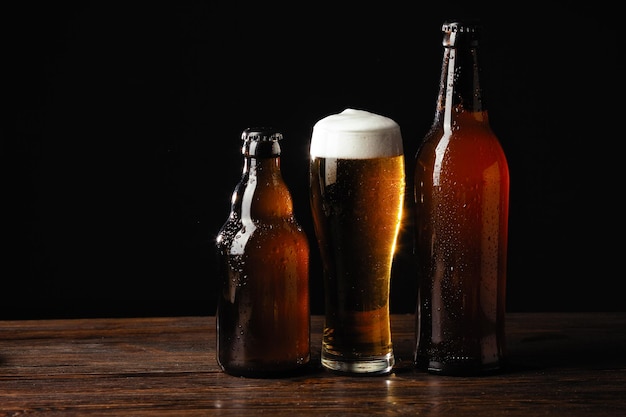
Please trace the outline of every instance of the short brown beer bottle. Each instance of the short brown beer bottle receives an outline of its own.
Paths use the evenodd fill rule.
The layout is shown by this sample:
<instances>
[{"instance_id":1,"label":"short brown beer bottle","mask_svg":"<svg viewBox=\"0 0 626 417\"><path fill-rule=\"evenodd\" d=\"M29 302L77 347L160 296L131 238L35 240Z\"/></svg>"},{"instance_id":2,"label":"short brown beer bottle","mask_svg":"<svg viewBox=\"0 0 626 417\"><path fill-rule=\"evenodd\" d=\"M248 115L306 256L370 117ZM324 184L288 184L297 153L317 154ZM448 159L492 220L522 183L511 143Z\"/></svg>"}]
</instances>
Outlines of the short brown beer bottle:
<instances>
[{"instance_id":1,"label":"short brown beer bottle","mask_svg":"<svg viewBox=\"0 0 626 417\"><path fill-rule=\"evenodd\" d=\"M282 176L280 162L282 133L270 128L250 129L243 131L242 138L243 170L241 179L232 195L230 215L216 237L216 244L221 288L216 312L217 328L217 361L222 370L232 375L254 377L276 377L300 372L306 368L310 360L309 252L309 243L306 235L294 216L292 197Z\"/></svg>"},{"instance_id":2,"label":"short brown beer bottle","mask_svg":"<svg viewBox=\"0 0 626 417\"><path fill-rule=\"evenodd\" d=\"M418 298L416 316L416 345L414 361L417 368L433 373L451 375L470 375L496 371L502 368L505 352L505 297L509 201L509 169L501 144L491 128L481 82L481 64L479 50L482 28L478 23L453 22L443 23L443 62L434 122L420 145L416 155L414 181L416 237L415 250L418 275Z\"/></svg>"}]
</instances>

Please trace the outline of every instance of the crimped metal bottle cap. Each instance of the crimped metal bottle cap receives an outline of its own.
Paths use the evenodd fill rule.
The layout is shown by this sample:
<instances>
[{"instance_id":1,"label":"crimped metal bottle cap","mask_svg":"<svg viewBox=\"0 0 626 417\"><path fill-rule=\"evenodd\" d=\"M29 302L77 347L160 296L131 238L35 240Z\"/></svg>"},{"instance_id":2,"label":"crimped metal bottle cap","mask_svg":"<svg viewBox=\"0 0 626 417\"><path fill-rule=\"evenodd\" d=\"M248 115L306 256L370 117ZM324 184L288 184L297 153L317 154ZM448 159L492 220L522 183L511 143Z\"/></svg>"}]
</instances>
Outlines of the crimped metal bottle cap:
<instances>
[{"instance_id":1,"label":"crimped metal bottle cap","mask_svg":"<svg viewBox=\"0 0 626 417\"><path fill-rule=\"evenodd\" d=\"M256 127L254 128L248 128L243 131L242 136L242 140L255 141L278 141L283 139L282 133L273 128L269 127Z\"/></svg>"},{"instance_id":2,"label":"crimped metal bottle cap","mask_svg":"<svg viewBox=\"0 0 626 417\"><path fill-rule=\"evenodd\" d=\"M445 21L442 26L442 32L453 32L472 33L481 32L482 28L481 24L475 21Z\"/></svg>"},{"instance_id":3,"label":"crimped metal bottle cap","mask_svg":"<svg viewBox=\"0 0 626 417\"><path fill-rule=\"evenodd\" d=\"M283 139L282 133L271 127L256 127L254 128L248 128L243 131L242 136L243 145L242 148L242 153L246 156L258 158L267 158L279 156L281 154L281 150L279 142Z\"/></svg>"},{"instance_id":4,"label":"crimped metal bottle cap","mask_svg":"<svg viewBox=\"0 0 626 417\"><path fill-rule=\"evenodd\" d=\"M444 22L441 29L444 34L443 42L443 46L448 47L455 47L460 40L463 39L473 45L476 45L481 36L483 29L482 25L477 21L470 20L468 21L448 21Z\"/></svg>"}]
</instances>

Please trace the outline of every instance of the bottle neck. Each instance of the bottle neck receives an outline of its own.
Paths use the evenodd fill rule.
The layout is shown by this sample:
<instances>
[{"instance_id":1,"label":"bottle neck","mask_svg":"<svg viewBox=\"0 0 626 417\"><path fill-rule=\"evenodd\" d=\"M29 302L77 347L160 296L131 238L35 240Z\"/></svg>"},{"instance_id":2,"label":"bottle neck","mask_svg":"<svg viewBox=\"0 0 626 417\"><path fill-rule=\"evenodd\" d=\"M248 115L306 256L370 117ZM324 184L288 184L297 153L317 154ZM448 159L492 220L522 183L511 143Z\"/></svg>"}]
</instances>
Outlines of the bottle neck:
<instances>
[{"instance_id":1,"label":"bottle neck","mask_svg":"<svg viewBox=\"0 0 626 417\"><path fill-rule=\"evenodd\" d=\"M279 155L274 155L259 157L247 154L244 159L242 179L236 197L233 202L233 213L238 213L244 221L269 221L293 217L293 207L292 198L282 176Z\"/></svg>"},{"instance_id":2,"label":"bottle neck","mask_svg":"<svg viewBox=\"0 0 626 417\"><path fill-rule=\"evenodd\" d=\"M245 179L251 176L254 178L258 176L268 177L264 180L268 180L272 177L282 182L282 178L280 168L280 159L281 149L278 141L261 141L247 140L243 142L242 150L242 154L244 158L243 169L243 173L242 177Z\"/></svg>"},{"instance_id":3,"label":"bottle neck","mask_svg":"<svg viewBox=\"0 0 626 417\"><path fill-rule=\"evenodd\" d=\"M253 176L257 177L261 176L266 177L277 177L282 179L281 169L280 168L280 157L278 156L259 158L251 156L247 156L244 158L243 171L243 175L248 176Z\"/></svg>"},{"instance_id":4,"label":"bottle neck","mask_svg":"<svg viewBox=\"0 0 626 417\"><path fill-rule=\"evenodd\" d=\"M482 87L480 82L481 76L481 68L479 57L478 40L468 34L454 34L458 37L448 43L444 41L444 52L439 91L435 119L437 123L441 124L445 131L452 131L459 120L465 122L489 123Z\"/></svg>"}]
</instances>

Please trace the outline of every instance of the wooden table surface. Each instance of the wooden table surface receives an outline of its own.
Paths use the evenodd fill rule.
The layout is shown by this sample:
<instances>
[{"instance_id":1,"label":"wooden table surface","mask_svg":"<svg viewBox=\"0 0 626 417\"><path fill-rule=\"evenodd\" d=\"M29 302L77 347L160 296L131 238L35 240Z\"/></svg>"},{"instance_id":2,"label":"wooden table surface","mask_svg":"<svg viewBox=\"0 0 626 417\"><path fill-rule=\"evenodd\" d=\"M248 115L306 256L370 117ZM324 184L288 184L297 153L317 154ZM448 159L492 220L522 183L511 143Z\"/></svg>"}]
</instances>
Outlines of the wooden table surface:
<instances>
[{"instance_id":1,"label":"wooden table surface","mask_svg":"<svg viewBox=\"0 0 626 417\"><path fill-rule=\"evenodd\" d=\"M448 377L431 375L412 369L414 315L393 315L392 328L397 364L392 375L376 377L352 377L336 375L322 369L319 363L322 316L312 316L312 368L306 375L279 379L248 379L229 376L219 371L215 356L215 317L124 318L0 321L0 416L139 416L270 415L274 417L306 415L317 416L500 416L626 416L626 313L516 313L507 315L508 367L502 374L480 377Z\"/></svg>"}]
</instances>

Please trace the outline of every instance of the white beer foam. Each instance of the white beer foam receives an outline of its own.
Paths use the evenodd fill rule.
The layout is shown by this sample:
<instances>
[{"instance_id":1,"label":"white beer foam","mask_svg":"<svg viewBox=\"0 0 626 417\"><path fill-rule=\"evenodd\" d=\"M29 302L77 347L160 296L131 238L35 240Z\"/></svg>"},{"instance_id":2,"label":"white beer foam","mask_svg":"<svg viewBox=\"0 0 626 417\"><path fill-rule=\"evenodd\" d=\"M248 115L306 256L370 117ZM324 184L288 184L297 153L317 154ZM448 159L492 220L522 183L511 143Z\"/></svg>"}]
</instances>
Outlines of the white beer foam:
<instances>
[{"instance_id":1,"label":"white beer foam","mask_svg":"<svg viewBox=\"0 0 626 417\"><path fill-rule=\"evenodd\" d=\"M320 120L314 125L311 139L310 152L310 157L326 157L350 159L364 159L380 157L398 156L403 154L403 146L400 128L398 124L390 118L362 110L348 108L337 114L330 115Z\"/></svg>"}]
</instances>

